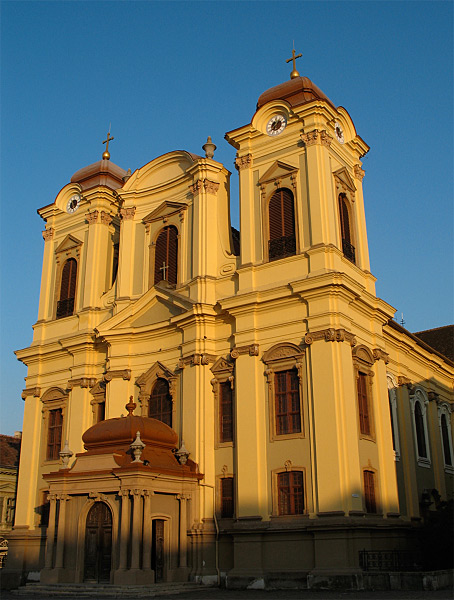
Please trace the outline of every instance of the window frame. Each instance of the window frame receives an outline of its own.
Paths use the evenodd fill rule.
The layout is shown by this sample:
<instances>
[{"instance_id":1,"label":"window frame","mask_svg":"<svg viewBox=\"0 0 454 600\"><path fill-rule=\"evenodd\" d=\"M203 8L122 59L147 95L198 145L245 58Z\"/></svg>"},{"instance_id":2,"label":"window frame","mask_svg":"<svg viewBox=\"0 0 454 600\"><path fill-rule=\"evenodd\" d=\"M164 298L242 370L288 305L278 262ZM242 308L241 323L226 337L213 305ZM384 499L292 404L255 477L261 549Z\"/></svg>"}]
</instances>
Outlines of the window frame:
<instances>
[{"instance_id":1,"label":"window frame","mask_svg":"<svg viewBox=\"0 0 454 600\"><path fill-rule=\"evenodd\" d=\"M103 420L106 420L106 384L104 380L99 380L90 390L90 394L94 397L90 402L92 407L93 421L93 425ZM99 420L100 405L104 404L104 418Z\"/></svg>"},{"instance_id":2,"label":"window frame","mask_svg":"<svg viewBox=\"0 0 454 600\"><path fill-rule=\"evenodd\" d=\"M273 346L263 354L262 359L266 366L264 373L266 377L268 394L267 394L269 418L269 436L271 442L296 438L305 438L305 416L304 411L307 404L306 392L303 382L303 374L305 371L305 350L293 343L283 342ZM276 373L288 370L296 369L298 379L300 426L301 431L285 434L278 434L276 423L276 400L275 385Z\"/></svg>"},{"instance_id":3,"label":"window frame","mask_svg":"<svg viewBox=\"0 0 454 600\"><path fill-rule=\"evenodd\" d=\"M58 302L60 301L63 270L68 260L73 259L76 261L76 275L74 301L73 312L69 315L58 317L58 320L73 316L78 312L79 286L79 282L81 274L81 254L82 242L78 240L69 234L59 245L55 251L56 279L55 278L54 298L52 319L57 321L57 314Z\"/></svg>"},{"instance_id":4,"label":"window frame","mask_svg":"<svg viewBox=\"0 0 454 600\"><path fill-rule=\"evenodd\" d=\"M179 245L180 235L178 227L172 223L167 223L157 231L152 246L152 263L151 261L152 269L152 286L158 285L164 281L171 287L176 287L179 282ZM175 240L176 247L175 270L175 281L169 281L168 279L156 281L156 273L157 269L156 260L157 245L160 237L165 231L169 232L170 228L176 231ZM167 235L166 255L168 256L169 252L169 235Z\"/></svg>"},{"instance_id":5,"label":"window frame","mask_svg":"<svg viewBox=\"0 0 454 600\"><path fill-rule=\"evenodd\" d=\"M169 392L172 403L172 429L177 430L176 410L177 386L177 375L170 370L162 363L158 361L153 365L147 371L137 378L136 384L139 388L138 402L141 409L141 416L148 417L149 409L149 402L151 394L157 379L165 379L169 386Z\"/></svg>"},{"instance_id":6,"label":"window frame","mask_svg":"<svg viewBox=\"0 0 454 600\"><path fill-rule=\"evenodd\" d=\"M412 423L413 439L417 465L424 468L431 468L431 457L428 428L427 415L427 409L429 402L427 394L421 387L415 387L410 395L411 417ZM427 456L420 456L418 442L418 434L416 420L416 405L418 404L421 411L423 431L426 452Z\"/></svg>"},{"instance_id":7,"label":"window frame","mask_svg":"<svg viewBox=\"0 0 454 600\"><path fill-rule=\"evenodd\" d=\"M454 474L454 452L452 436L452 426L451 419L452 407L446 402L440 402L437 408L440 433L440 439L444 468L445 472L452 474ZM446 451L443 435L442 419L444 415L446 422L446 430L448 442L448 447L447 451L449 454L451 461L451 465L447 464L445 459L446 457L445 453Z\"/></svg>"},{"instance_id":8,"label":"window frame","mask_svg":"<svg viewBox=\"0 0 454 600\"><path fill-rule=\"evenodd\" d=\"M170 392L170 385L168 380L163 377L157 377L151 389L148 401L148 418L153 418L167 425L172 428L173 424L173 401L172 396ZM153 416L150 414L151 410L151 403L156 389L158 385L162 385L161 382L165 383L166 389L166 393L155 394L157 398L165 397L167 404L168 410L163 411L163 402L161 399L161 411L155 411L155 415L160 412L161 417ZM165 415L169 415L170 423L165 421L162 417Z\"/></svg>"},{"instance_id":9,"label":"window frame","mask_svg":"<svg viewBox=\"0 0 454 600\"><path fill-rule=\"evenodd\" d=\"M367 467L362 469L362 485L363 495L364 511L366 515L376 515L380 514L379 506L378 483L377 471L369 465ZM375 510L368 510L368 502L366 490L366 473L370 474L372 477L374 492L373 498L374 506Z\"/></svg>"},{"instance_id":10,"label":"window frame","mask_svg":"<svg viewBox=\"0 0 454 600\"><path fill-rule=\"evenodd\" d=\"M295 194L289 187L279 187L268 197L266 206L267 226L267 231L266 241L268 262L272 262L294 256L297 254L297 240L296 213ZM279 223L282 231L282 229L285 229L285 225L288 215L284 215L283 202L283 194L286 193L290 194L291 198L291 204L293 211L292 220L293 218L293 235L286 235L275 238L271 238L271 227L272 223L270 217L270 205L273 200L280 192L281 196L280 198L281 204L281 219ZM287 240L293 237L294 239L294 250L290 252L284 252L283 254L271 257L270 248L272 241L279 240Z\"/></svg>"},{"instance_id":11,"label":"window frame","mask_svg":"<svg viewBox=\"0 0 454 600\"><path fill-rule=\"evenodd\" d=\"M61 410L62 416L62 421L60 447L60 452L63 447L66 438L66 434L68 426L66 416L69 395L60 388L51 388L43 394L41 399L42 405L42 424L41 449L42 463L47 464L55 464L61 461L59 454L57 458L48 458L47 452L48 442L49 426L50 412L53 410Z\"/></svg>"},{"instance_id":12,"label":"window frame","mask_svg":"<svg viewBox=\"0 0 454 600\"><path fill-rule=\"evenodd\" d=\"M278 519L299 519L305 517L309 514L308 508L306 471L305 467L292 465L291 461L287 460L283 468L274 469L272 472L272 517ZM280 496L279 491L279 477L283 474L300 473L302 477L302 485L303 489L302 493L303 507L303 512L297 513L280 513L280 504L279 500Z\"/></svg>"},{"instance_id":13,"label":"window frame","mask_svg":"<svg viewBox=\"0 0 454 600\"><path fill-rule=\"evenodd\" d=\"M235 395L234 363L221 357L212 365L211 370L214 376L211 382L215 403L215 448L226 447L231 447L235 446L236 430L235 413L236 415ZM232 440L226 441L222 440L222 426L221 417L222 412L221 408L222 398L221 390L223 385L230 385L232 396Z\"/></svg>"},{"instance_id":14,"label":"window frame","mask_svg":"<svg viewBox=\"0 0 454 600\"><path fill-rule=\"evenodd\" d=\"M357 410L357 420L358 438L375 442L376 441L375 430L374 400L373 387L374 373L373 368L375 361L372 352L365 346L361 345L354 348L352 352L353 367L354 371L355 390ZM358 391L358 385L360 373L365 376L367 408L370 432L366 433L361 430L360 405Z\"/></svg>"},{"instance_id":15,"label":"window frame","mask_svg":"<svg viewBox=\"0 0 454 600\"><path fill-rule=\"evenodd\" d=\"M355 202L356 187L351 176L344 167L333 173L334 177L335 201L337 217L339 242L338 246L344 258L356 266L360 266L358 242L359 236L357 230ZM353 249L353 260L345 254L342 231L343 229L342 224L343 222L340 207L340 197L344 200L348 215L349 228L350 238L349 243Z\"/></svg>"},{"instance_id":16,"label":"window frame","mask_svg":"<svg viewBox=\"0 0 454 600\"><path fill-rule=\"evenodd\" d=\"M397 463L401 458L400 441L398 412L397 403L397 394L398 384L394 375L387 373L388 398L390 409L390 415L392 432L394 444L393 448L395 460Z\"/></svg>"}]
</instances>

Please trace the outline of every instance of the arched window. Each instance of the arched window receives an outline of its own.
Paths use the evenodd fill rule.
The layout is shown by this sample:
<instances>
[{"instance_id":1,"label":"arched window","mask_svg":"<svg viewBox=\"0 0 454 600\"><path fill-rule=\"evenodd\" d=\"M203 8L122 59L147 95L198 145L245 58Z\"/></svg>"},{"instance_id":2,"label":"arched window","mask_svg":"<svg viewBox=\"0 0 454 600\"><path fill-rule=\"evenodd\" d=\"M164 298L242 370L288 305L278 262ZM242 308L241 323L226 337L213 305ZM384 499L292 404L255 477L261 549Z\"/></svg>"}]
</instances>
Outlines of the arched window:
<instances>
[{"instance_id":1,"label":"arched window","mask_svg":"<svg viewBox=\"0 0 454 600\"><path fill-rule=\"evenodd\" d=\"M268 212L269 220L269 260L274 260L296 254L295 217L293 193L287 189L280 189L274 193L269 202Z\"/></svg>"},{"instance_id":2,"label":"arched window","mask_svg":"<svg viewBox=\"0 0 454 600\"><path fill-rule=\"evenodd\" d=\"M73 315L74 309L77 275L77 262L74 258L70 258L65 263L62 270L59 300L57 304L57 310L56 319Z\"/></svg>"},{"instance_id":3,"label":"arched window","mask_svg":"<svg viewBox=\"0 0 454 600\"><path fill-rule=\"evenodd\" d=\"M349 210L345 194L341 193L338 198L339 204L340 225L342 245L342 250L345 257L352 262L355 263L355 248L352 243L351 230L350 225Z\"/></svg>"},{"instance_id":4,"label":"arched window","mask_svg":"<svg viewBox=\"0 0 454 600\"><path fill-rule=\"evenodd\" d=\"M423 458L427 458L427 451L425 439L424 425L424 421L421 406L419 402L415 402L415 423L417 443L418 455Z\"/></svg>"},{"instance_id":5,"label":"arched window","mask_svg":"<svg viewBox=\"0 0 454 600\"><path fill-rule=\"evenodd\" d=\"M441 424L442 440L444 453L444 457L445 465L452 466L452 460L450 448L449 433L446 415L442 413L441 418Z\"/></svg>"},{"instance_id":6,"label":"arched window","mask_svg":"<svg viewBox=\"0 0 454 600\"><path fill-rule=\"evenodd\" d=\"M178 231L176 227L172 226L166 226L160 232L156 241L155 252L155 256L154 283L155 285L161 281L165 280L172 285L176 285L177 281L178 244Z\"/></svg>"},{"instance_id":7,"label":"arched window","mask_svg":"<svg viewBox=\"0 0 454 600\"><path fill-rule=\"evenodd\" d=\"M170 394L168 382L164 379L158 378L153 388L149 401L149 417L154 418L172 427L172 398Z\"/></svg>"}]
</instances>

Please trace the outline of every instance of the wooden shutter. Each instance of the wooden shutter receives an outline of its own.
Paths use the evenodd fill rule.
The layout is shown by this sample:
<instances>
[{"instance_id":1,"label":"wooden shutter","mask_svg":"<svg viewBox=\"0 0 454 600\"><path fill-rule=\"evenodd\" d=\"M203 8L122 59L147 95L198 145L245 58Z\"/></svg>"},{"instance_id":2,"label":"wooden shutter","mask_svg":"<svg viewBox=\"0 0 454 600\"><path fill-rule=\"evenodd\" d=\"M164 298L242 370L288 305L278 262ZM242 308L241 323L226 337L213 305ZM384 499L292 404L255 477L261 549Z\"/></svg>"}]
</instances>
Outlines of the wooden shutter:
<instances>
[{"instance_id":1,"label":"wooden shutter","mask_svg":"<svg viewBox=\"0 0 454 600\"><path fill-rule=\"evenodd\" d=\"M47 446L46 460L55 460L59 458L59 453L61 450L62 424L63 421L62 416L62 409L49 410Z\"/></svg>"},{"instance_id":2,"label":"wooden shutter","mask_svg":"<svg viewBox=\"0 0 454 600\"><path fill-rule=\"evenodd\" d=\"M173 226L168 226L163 228L158 236L155 249L155 262L154 285L165 279L171 284L176 285L177 281L178 257L178 230ZM164 263L166 267L165 278L163 267Z\"/></svg>"},{"instance_id":3,"label":"wooden shutter","mask_svg":"<svg viewBox=\"0 0 454 600\"><path fill-rule=\"evenodd\" d=\"M234 515L234 481L233 477L226 477L221 479L221 518L232 518Z\"/></svg>"},{"instance_id":4,"label":"wooden shutter","mask_svg":"<svg viewBox=\"0 0 454 600\"><path fill-rule=\"evenodd\" d=\"M415 402L415 422L417 441L417 445L418 453L419 457L423 458L427 458L427 451L425 437L424 424L424 420L421 407L419 402Z\"/></svg>"},{"instance_id":5,"label":"wooden shutter","mask_svg":"<svg viewBox=\"0 0 454 600\"><path fill-rule=\"evenodd\" d=\"M375 485L375 474L371 471L366 470L363 472L364 482L365 508L367 513L376 513L376 508Z\"/></svg>"},{"instance_id":6,"label":"wooden shutter","mask_svg":"<svg viewBox=\"0 0 454 600\"><path fill-rule=\"evenodd\" d=\"M441 427L442 439L444 455L444 459L445 465L452 466L452 460L450 447L449 434L446 415L442 413L441 418Z\"/></svg>"},{"instance_id":7,"label":"wooden shutter","mask_svg":"<svg viewBox=\"0 0 454 600\"><path fill-rule=\"evenodd\" d=\"M233 397L231 385L229 381L219 383L219 388L220 403L219 407L220 425L220 442L229 442L233 441Z\"/></svg>"},{"instance_id":8,"label":"wooden shutter","mask_svg":"<svg viewBox=\"0 0 454 600\"><path fill-rule=\"evenodd\" d=\"M276 435L282 435L301 432L300 398L299 391L299 382L297 373L295 369L275 373L275 411Z\"/></svg>"},{"instance_id":9,"label":"wooden shutter","mask_svg":"<svg viewBox=\"0 0 454 600\"><path fill-rule=\"evenodd\" d=\"M164 379L158 378L154 386L149 401L149 417L154 418L166 424L170 427L172 426L172 399L169 392L169 383Z\"/></svg>"},{"instance_id":10,"label":"wooden shutter","mask_svg":"<svg viewBox=\"0 0 454 600\"><path fill-rule=\"evenodd\" d=\"M351 244L350 226L349 221L349 216L347 204L344 195L340 193L339 198L339 210L341 226L341 233L342 239Z\"/></svg>"},{"instance_id":11,"label":"wooden shutter","mask_svg":"<svg viewBox=\"0 0 454 600\"><path fill-rule=\"evenodd\" d=\"M269 222L269 259L275 259L295 254L296 250L294 203L293 195L291 191L286 189L281 189L274 193L269 202L268 210Z\"/></svg>"},{"instance_id":12,"label":"wooden shutter","mask_svg":"<svg viewBox=\"0 0 454 600\"><path fill-rule=\"evenodd\" d=\"M359 412L360 430L361 434L366 435L371 435L369 407L367 392L367 375L362 372L358 373L357 386L358 404Z\"/></svg>"},{"instance_id":13,"label":"wooden shutter","mask_svg":"<svg viewBox=\"0 0 454 600\"><path fill-rule=\"evenodd\" d=\"M67 260L62 269L60 292L60 298L57 304L57 318L60 318L72 315L74 311L74 304L76 288L77 274L77 261L72 258Z\"/></svg>"}]
</instances>

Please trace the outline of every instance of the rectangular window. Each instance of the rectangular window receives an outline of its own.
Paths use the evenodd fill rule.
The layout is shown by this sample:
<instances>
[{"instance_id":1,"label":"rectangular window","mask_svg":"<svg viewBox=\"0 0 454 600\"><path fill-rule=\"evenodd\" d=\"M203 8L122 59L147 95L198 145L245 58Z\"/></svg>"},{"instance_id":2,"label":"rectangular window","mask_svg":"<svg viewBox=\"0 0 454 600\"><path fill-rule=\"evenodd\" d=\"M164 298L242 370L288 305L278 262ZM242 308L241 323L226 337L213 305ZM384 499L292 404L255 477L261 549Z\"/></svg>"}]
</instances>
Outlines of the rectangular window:
<instances>
[{"instance_id":1,"label":"rectangular window","mask_svg":"<svg viewBox=\"0 0 454 600\"><path fill-rule=\"evenodd\" d=\"M304 514L304 495L303 472L299 471L291 471L289 472L279 473L277 477L278 497L278 515L287 515Z\"/></svg>"},{"instance_id":2,"label":"rectangular window","mask_svg":"<svg viewBox=\"0 0 454 600\"><path fill-rule=\"evenodd\" d=\"M219 390L220 402L219 406L220 428L220 442L233 442L233 395L231 385L229 381L226 381L219 384Z\"/></svg>"},{"instance_id":3,"label":"rectangular window","mask_svg":"<svg viewBox=\"0 0 454 600\"><path fill-rule=\"evenodd\" d=\"M358 372L357 387L358 402L359 412L360 430L361 434L366 435L371 435L371 431L369 409L369 404L367 392L367 386L368 382L366 373Z\"/></svg>"},{"instance_id":4,"label":"rectangular window","mask_svg":"<svg viewBox=\"0 0 454 600\"><path fill-rule=\"evenodd\" d=\"M364 480L364 485L365 507L367 513L377 513L376 507L375 484L375 474L371 471L366 470L363 472Z\"/></svg>"},{"instance_id":5,"label":"rectangular window","mask_svg":"<svg viewBox=\"0 0 454 600\"><path fill-rule=\"evenodd\" d=\"M105 420L105 402L98 402L95 407L96 423Z\"/></svg>"},{"instance_id":6,"label":"rectangular window","mask_svg":"<svg viewBox=\"0 0 454 600\"><path fill-rule=\"evenodd\" d=\"M221 518L233 518L234 514L234 481L233 477L226 477L221 479Z\"/></svg>"},{"instance_id":7,"label":"rectangular window","mask_svg":"<svg viewBox=\"0 0 454 600\"><path fill-rule=\"evenodd\" d=\"M56 460L60 458L59 453L61 450L62 428L63 422L62 409L49 410L48 421L48 428L47 445L46 460Z\"/></svg>"},{"instance_id":8,"label":"rectangular window","mask_svg":"<svg viewBox=\"0 0 454 600\"><path fill-rule=\"evenodd\" d=\"M300 399L298 374L295 369L285 371L275 372L275 411L276 435L282 435L296 433L301 433Z\"/></svg>"}]
</instances>

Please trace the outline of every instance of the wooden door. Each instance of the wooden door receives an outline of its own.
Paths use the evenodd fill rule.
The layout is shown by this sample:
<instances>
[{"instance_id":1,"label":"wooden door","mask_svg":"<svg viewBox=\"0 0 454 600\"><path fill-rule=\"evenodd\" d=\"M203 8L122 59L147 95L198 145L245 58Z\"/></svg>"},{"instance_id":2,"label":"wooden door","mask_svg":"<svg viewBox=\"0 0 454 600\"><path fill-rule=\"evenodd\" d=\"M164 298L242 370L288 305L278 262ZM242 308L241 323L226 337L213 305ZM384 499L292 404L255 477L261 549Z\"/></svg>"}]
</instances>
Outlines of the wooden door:
<instances>
[{"instance_id":1,"label":"wooden door","mask_svg":"<svg viewBox=\"0 0 454 600\"><path fill-rule=\"evenodd\" d=\"M160 582L164 580L164 520L158 519L153 520L152 539L152 565L155 575L155 582Z\"/></svg>"},{"instance_id":2,"label":"wooden door","mask_svg":"<svg viewBox=\"0 0 454 600\"><path fill-rule=\"evenodd\" d=\"M112 548L112 518L110 509L104 502L96 502L91 508L87 516L85 538L84 575L84 581L95 582L110 582Z\"/></svg>"}]
</instances>

